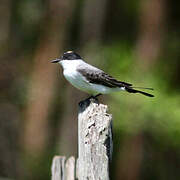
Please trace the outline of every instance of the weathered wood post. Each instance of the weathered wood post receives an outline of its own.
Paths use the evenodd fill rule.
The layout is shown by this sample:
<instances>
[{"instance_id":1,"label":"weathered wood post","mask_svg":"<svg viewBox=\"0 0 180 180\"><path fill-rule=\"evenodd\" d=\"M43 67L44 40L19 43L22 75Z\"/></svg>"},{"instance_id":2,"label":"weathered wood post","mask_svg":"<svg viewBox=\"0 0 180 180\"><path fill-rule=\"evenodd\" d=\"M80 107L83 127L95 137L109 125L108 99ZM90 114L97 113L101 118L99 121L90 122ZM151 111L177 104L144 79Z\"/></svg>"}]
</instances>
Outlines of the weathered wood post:
<instances>
[{"instance_id":1,"label":"weathered wood post","mask_svg":"<svg viewBox=\"0 0 180 180\"><path fill-rule=\"evenodd\" d=\"M70 162L67 160L65 163L65 157L55 156L53 161L52 168L52 180L75 180L75 173L78 180L109 180L109 166L111 158L113 145L112 144L112 116L109 114L107 114L107 105L99 104L97 100L93 99L89 100L83 101L79 104L78 123L78 158L76 162L76 169L75 166L75 161L72 156ZM71 165L67 165L68 162Z\"/></svg>"},{"instance_id":2,"label":"weathered wood post","mask_svg":"<svg viewBox=\"0 0 180 180\"><path fill-rule=\"evenodd\" d=\"M74 157L70 157L66 162L66 157L64 156L54 156L52 166L51 168L52 176L51 180L75 180L75 159Z\"/></svg>"},{"instance_id":3,"label":"weathered wood post","mask_svg":"<svg viewBox=\"0 0 180 180\"><path fill-rule=\"evenodd\" d=\"M79 109L78 124L78 150L77 173L77 178L80 180L109 180L109 165L111 157L112 151L112 123L111 119L112 119L111 115L107 114L107 106L102 104L98 104L98 102L91 98L90 104L86 101L82 103Z\"/></svg>"}]
</instances>

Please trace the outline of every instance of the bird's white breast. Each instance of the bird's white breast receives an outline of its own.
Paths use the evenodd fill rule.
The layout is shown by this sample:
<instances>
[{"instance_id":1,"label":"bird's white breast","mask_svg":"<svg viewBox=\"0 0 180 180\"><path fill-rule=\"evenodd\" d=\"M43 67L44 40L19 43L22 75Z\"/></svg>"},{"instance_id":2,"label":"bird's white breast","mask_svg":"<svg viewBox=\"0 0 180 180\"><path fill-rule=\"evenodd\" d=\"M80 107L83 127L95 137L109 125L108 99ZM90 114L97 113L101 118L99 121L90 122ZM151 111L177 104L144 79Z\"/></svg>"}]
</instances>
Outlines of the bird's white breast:
<instances>
[{"instance_id":1,"label":"bird's white breast","mask_svg":"<svg viewBox=\"0 0 180 180\"><path fill-rule=\"evenodd\" d=\"M72 85L81 90L84 91L88 92L89 88L89 84L85 78L77 71L77 67L83 63L83 61L81 60L75 60L71 61L67 60L65 60L61 62L61 64L63 68L63 73L65 77Z\"/></svg>"}]
</instances>

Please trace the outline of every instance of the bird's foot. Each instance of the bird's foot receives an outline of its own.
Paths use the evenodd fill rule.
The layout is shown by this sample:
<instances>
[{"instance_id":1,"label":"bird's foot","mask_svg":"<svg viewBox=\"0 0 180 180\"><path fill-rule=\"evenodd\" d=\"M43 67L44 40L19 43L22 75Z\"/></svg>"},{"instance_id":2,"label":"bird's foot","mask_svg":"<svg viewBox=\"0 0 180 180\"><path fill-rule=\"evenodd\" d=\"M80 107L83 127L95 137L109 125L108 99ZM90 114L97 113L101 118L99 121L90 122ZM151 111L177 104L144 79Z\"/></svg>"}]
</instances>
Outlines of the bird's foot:
<instances>
[{"instance_id":1,"label":"bird's foot","mask_svg":"<svg viewBox=\"0 0 180 180\"><path fill-rule=\"evenodd\" d=\"M96 94L98 95L88 97L88 98L84 100L79 102L79 106L82 107L85 103L86 105L87 106L92 102L98 103L99 104L97 96L98 97L103 94Z\"/></svg>"},{"instance_id":2,"label":"bird's foot","mask_svg":"<svg viewBox=\"0 0 180 180\"><path fill-rule=\"evenodd\" d=\"M103 94L100 93L95 96L93 97L97 99L97 97L98 97Z\"/></svg>"},{"instance_id":3,"label":"bird's foot","mask_svg":"<svg viewBox=\"0 0 180 180\"><path fill-rule=\"evenodd\" d=\"M92 100L97 101L98 101L96 97L95 99L95 96L91 96L87 98L86 99L79 102L79 105L80 107L87 106L85 107L89 106L89 105Z\"/></svg>"},{"instance_id":4,"label":"bird's foot","mask_svg":"<svg viewBox=\"0 0 180 180\"><path fill-rule=\"evenodd\" d=\"M98 103L98 97L103 94L98 93L100 94L94 95L96 96L91 96L85 100L86 102L86 100L90 101L91 99L97 101Z\"/></svg>"}]
</instances>

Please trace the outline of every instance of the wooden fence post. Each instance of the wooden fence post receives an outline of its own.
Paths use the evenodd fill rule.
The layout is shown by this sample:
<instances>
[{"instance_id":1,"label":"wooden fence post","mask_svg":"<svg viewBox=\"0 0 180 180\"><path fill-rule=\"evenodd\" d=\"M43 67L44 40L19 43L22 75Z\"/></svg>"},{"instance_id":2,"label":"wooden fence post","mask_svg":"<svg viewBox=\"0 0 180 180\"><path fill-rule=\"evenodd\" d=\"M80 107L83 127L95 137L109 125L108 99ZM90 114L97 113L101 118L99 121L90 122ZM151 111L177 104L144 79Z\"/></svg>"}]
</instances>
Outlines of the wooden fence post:
<instances>
[{"instance_id":1,"label":"wooden fence post","mask_svg":"<svg viewBox=\"0 0 180 180\"><path fill-rule=\"evenodd\" d=\"M66 162L66 157L64 156L55 156L53 159L52 167L51 168L52 176L51 180L75 180L75 159L74 157L70 157Z\"/></svg>"},{"instance_id":2,"label":"wooden fence post","mask_svg":"<svg viewBox=\"0 0 180 180\"><path fill-rule=\"evenodd\" d=\"M112 141L112 116L109 114L107 114L107 106L99 103L94 99L89 99L91 100L82 101L79 106L78 123L78 157L76 165L76 178L79 180L109 180L109 166L112 154L112 150L113 146ZM67 166L68 161L65 162L65 157L55 156L53 161L52 168L52 180L75 180L75 159L72 157L71 165L69 169L65 169L68 165Z\"/></svg>"}]
</instances>

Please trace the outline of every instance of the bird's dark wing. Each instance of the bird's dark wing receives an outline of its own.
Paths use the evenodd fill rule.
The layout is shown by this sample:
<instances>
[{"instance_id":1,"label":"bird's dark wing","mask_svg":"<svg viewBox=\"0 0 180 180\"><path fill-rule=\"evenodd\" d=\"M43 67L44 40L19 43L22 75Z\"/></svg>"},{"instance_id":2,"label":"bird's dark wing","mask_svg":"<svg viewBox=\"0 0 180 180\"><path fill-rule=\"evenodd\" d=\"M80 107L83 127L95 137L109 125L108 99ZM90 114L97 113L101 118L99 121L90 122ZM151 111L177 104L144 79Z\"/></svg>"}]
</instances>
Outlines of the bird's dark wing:
<instances>
[{"instance_id":1,"label":"bird's dark wing","mask_svg":"<svg viewBox=\"0 0 180 180\"><path fill-rule=\"evenodd\" d=\"M107 86L111 88L122 87L128 87L133 85L125 82L119 81L114 78L106 73L100 70L97 71L89 69L88 70L81 68L77 69L77 71L87 78L87 80L91 83L103 85Z\"/></svg>"}]
</instances>

